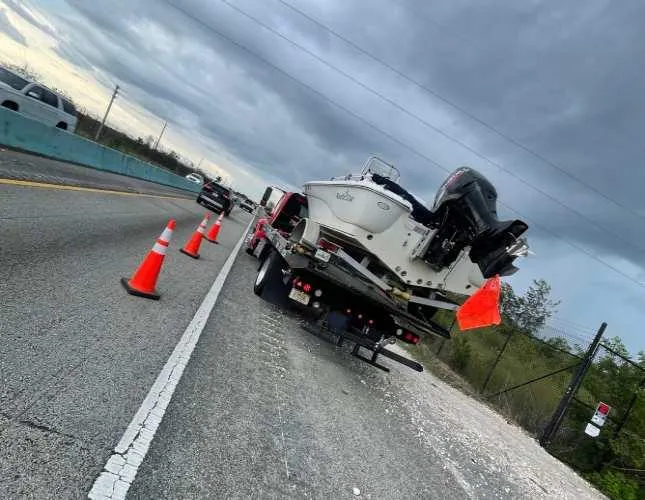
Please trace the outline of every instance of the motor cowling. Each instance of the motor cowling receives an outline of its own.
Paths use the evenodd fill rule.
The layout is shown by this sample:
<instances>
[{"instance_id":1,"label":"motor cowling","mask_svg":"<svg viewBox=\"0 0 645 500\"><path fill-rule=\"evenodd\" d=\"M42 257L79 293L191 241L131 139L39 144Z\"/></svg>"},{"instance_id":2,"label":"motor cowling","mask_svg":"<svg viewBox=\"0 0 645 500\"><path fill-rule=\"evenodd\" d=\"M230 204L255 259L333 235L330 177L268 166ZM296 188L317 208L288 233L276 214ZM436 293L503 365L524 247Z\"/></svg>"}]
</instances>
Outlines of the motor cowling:
<instances>
[{"instance_id":1,"label":"motor cowling","mask_svg":"<svg viewBox=\"0 0 645 500\"><path fill-rule=\"evenodd\" d=\"M518 242L521 235L528 229L528 225L520 220L499 221L497 215L497 190L482 174L468 167L461 167L453 172L440 187L431 208L433 213L435 233L423 257L424 261L437 270L449 266L465 247L470 247L469 258L479 266L485 279L497 275L506 276L518 271L513 265L516 256L507 250Z\"/></svg>"}]
</instances>

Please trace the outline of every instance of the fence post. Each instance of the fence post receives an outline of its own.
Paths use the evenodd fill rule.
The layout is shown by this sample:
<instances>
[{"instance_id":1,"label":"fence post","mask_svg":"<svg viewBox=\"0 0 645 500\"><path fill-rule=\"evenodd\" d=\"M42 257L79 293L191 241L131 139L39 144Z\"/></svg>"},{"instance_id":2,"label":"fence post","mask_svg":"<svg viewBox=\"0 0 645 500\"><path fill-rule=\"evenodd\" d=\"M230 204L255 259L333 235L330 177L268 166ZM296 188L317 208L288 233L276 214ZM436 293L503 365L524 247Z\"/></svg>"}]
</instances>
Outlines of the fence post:
<instances>
[{"instance_id":1,"label":"fence post","mask_svg":"<svg viewBox=\"0 0 645 500\"><path fill-rule=\"evenodd\" d=\"M628 405L628 407L624 413L619 424L617 426L613 435L613 438L616 439L626 422L635 404L641 390L645 389L645 378L639 384L634 393Z\"/></svg>"},{"instance_id":2,"label":"fence post","mask_svg":"<svg viewBox=\"0 0 645 500\"><path fill-rule=\"evenodd\" d=\"M436 353L437 358L438 357L443 348L446 343L446 339L444 338L443 337L440 345ZM456 316L452 321L451 325L448 330L449 330L450 336L452 339L452 333L454 326L456 322Z\"/></svg>"},{"instance_id":3,"label":"fence post","mask_svg":"<svg viewBox=\"0 0 645 500\"><path fill-rule=\"evenodd\" d=\"M574 373L570 383L565 392L558 406L552 416L551 419L545 428L539 442L542 447L548 446L560 426L568 408L579 388L585 375L590 367L599 345L601 338L605 331L607 324L603 322L589 347L584 359Z\"/></svg>"},{"instance_id":4,"label":"fence post","mask_svg":"<svg viewBox=\"0 0 645 500\"><path fill-rule=\"evenodd\" d=\"M507 347L514 332L510 330L507 337L494 362L490 368L481 389L481 393L485 392L487 386L490 380L495 369Z\"/></svg>"}]
</instances>

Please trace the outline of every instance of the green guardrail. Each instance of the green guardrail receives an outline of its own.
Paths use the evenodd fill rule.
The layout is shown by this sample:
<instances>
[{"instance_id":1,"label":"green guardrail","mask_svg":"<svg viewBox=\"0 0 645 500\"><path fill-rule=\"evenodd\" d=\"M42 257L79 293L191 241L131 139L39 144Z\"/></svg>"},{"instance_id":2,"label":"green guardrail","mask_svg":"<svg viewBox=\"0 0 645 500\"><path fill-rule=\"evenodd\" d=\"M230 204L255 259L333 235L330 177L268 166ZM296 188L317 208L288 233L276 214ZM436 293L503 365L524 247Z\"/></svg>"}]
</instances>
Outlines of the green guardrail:
<instances>
[{"instance_id":1,"label":"green guardrail","mask_svg":"<svg viewBox=\"0 0 645 500\"><path fill-rule=\"evenodd\" d=\"M0 107L0 144L25 151L101 170L128 176L193 192L200 192L200 187L179 175L111 148L99 144L67 131L46 125L28 118L17 112Z\"/></svg>"}]
</instances>

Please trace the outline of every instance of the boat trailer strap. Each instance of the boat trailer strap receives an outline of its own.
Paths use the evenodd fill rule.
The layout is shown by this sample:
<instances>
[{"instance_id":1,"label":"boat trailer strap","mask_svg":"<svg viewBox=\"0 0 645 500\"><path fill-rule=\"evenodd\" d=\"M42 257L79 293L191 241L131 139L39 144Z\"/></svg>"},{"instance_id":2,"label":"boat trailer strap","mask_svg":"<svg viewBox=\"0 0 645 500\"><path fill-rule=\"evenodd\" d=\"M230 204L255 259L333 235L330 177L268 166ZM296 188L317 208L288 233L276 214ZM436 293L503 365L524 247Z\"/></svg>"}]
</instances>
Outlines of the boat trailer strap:
<instances>
[{"instance_id":1,"label":"boat trailer strap","mask_svg":"<svg viewBox=\"0 0 645 500\"><path fill-rule=\"evenodd\" d=\"M390 286L349 255L346 252L339 248L333 253L347 263L353 268L367 278L384 291L392 290Z\"/></svg>"}]
</instances>

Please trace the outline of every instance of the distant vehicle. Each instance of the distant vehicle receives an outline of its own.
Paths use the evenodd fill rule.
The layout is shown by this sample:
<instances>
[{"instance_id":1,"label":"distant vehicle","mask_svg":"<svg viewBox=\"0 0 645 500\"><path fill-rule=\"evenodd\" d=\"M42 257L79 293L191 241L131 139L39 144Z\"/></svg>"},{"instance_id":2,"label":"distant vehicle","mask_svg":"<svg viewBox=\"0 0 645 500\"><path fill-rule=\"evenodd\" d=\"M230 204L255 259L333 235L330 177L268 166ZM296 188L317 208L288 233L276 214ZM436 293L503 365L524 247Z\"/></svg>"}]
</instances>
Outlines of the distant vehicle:
<instances>
[{"instance_id":1,"label":"distant vehicle","mask_svg":"<svg viewBox=\"0 0 645 500\"><path fill-rule=\"evenodd\" d=\"M226 216L230 215L233 205L233 195L231 189L213 180L208 180L202 187L201 191L196 200L200 205L204 206L213 212L222 213Z\"/></svg>"},{"instance_id":2,"label":"distant vehicle","mask_svg":"<svg viewBox=\"0 0 645 500\"><path fill-rule=\"evenodd\" d=\"M196 173L191 173L187 175L184 177L188 180L197 184L203 184L204 180L202 176Z\"/></svg>"},{"instance_id":3,"label":"distant vehicle","mask_svg":"<svg viewBox=\"0 0 645 500\"><path fill-rule=\"evenodd\" d=\"M255 203L247 198L244 198L240 200L240 208L250 213L254 212L256 207Z\"/></svg>"},{"instance_id":4,"label":"distant vehicle","mask_svg":"<svg viewBox=\"0 0 645 500\"><path fill-rule=\"evenodd\" d=\"M5 68L0 65L0 105L4 107L20 113L30 118L48 125L73 132L77 124L77 112L72 102L53 91L38 83L32 82L17 74Z\"/></svg>"}]
</instances>

